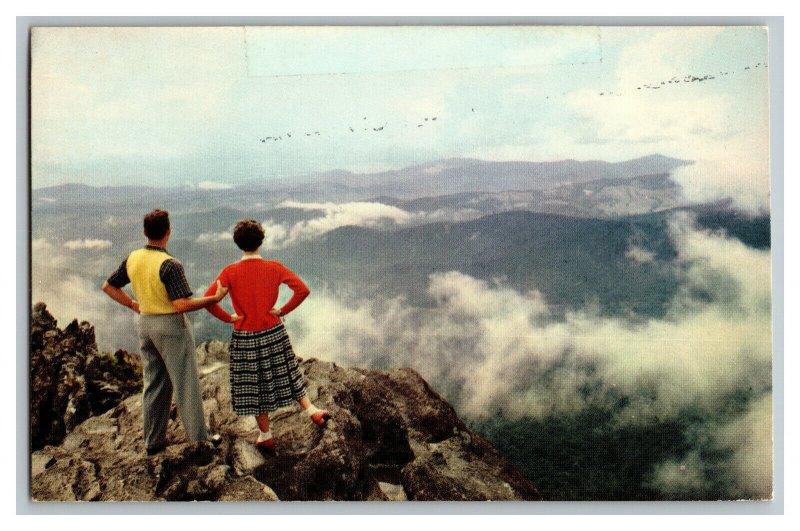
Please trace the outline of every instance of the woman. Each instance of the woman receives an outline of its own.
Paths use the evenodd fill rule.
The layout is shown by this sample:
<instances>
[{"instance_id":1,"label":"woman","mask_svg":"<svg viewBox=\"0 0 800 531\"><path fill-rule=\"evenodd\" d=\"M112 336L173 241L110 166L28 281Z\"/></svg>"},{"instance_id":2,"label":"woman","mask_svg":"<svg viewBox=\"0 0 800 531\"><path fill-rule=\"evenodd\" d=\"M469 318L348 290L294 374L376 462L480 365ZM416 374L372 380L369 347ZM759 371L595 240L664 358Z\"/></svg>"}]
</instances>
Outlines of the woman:
<instances>
[{"instance_id":1,"label":"woman","mask_svg":"<svg viewBox=\"0 0 800 531\"><path fill-rule=\"evenodd\" d=\"M255 445L261 448L275 453L275 445L269 425L269 413L297 402L317 425L322 426L331 417L327 411L316 408L306 396L305 384L281 318L296 308L310 293L308 287L290 270L278 262L265 260L258 253L265 234L259 222L248 219L235 225L233 239L244 254L239 261L224 268L209 289L212 294L218 282L228 289L235 313L231 316L217 304L209 307L208 311L222 321L235 324L230 345L230 377L233 412L239 416L254 415L260 431ZM280 309L273 308L278 299L279 285L286 283L294 292L290 300Z\"/></svg>"}]
</instances>

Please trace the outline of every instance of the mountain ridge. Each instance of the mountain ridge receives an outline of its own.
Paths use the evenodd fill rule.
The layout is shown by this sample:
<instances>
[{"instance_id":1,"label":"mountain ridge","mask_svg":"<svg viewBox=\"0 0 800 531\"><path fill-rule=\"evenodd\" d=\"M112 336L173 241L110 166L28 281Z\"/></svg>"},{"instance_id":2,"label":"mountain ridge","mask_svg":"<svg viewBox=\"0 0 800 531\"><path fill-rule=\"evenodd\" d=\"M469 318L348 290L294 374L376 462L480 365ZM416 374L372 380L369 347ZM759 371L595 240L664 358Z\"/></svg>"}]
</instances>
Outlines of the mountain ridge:
<instances>
[{"instance_id":1,"label":"mountain ridge","mask_svg":"<svg viewBox=\"0 0 800 531\"><path fill-rule=\"evenodd\" d=\"M559 166L582 166L588 169L599 167L610 168L620 168L627 172L643 171L647 167L646 173L658 173L692 163L689 161L655 154L623 161L611 162L599 160L582 161L574 159L568 159L552 161L498 161L470 158L444 158L392 170L368 173L358 173L342 169L338 169L292 177L283 177L265 181L255 180L240 184L229 184L223 190L247 189L257 186L265 186L269 188L283 188L295 186L299 183L329 184L344 185L362 184L371 180L380 181L395 176L409 177L418 172L434 169L441 166L448 170L489 168L494 172L502 170L525 171L556 171ZM165 190L198 190L195 186L178 186L166 187L123 185L92 186L88 184L71 182L31 189L36 194L51 192L93 189L109 190L134 189ZM215 189L199 190L201 192L213 193L221 191Z\"/></svg>"}]
</instances>

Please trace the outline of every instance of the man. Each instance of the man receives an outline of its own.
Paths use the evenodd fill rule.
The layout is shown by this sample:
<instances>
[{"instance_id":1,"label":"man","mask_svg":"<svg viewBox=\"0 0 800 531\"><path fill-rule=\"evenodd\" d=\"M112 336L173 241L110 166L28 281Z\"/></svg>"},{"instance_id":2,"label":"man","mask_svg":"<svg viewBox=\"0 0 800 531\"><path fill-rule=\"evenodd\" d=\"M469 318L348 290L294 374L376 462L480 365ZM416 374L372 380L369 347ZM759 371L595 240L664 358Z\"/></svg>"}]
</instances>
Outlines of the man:
<instances>
[{"instance_id":1,"label":"man","mask_svg":"<svg viewBox=\"0 0 800 531\"><path fill-rule=\"evenodd\" d=\"M173 390L181 419L188 439L193 442L207 440L217 445L222 440L219 435L207 436L195 353L195 348L191 322L185 313L208 307L220 301L228 290L217 283L216 294L194 299L181 263L166 252L166 248L171 232L168 212L157 209L144 216L144 234L148 241L145 247L132 252L101 287L111 298L139 314L139 335L144 377L143 401L144 435L147 454L153 455L166 448L166 435ZM131 298L121 287L131 283L135 299Z\"/></svg>"}]
</instances>

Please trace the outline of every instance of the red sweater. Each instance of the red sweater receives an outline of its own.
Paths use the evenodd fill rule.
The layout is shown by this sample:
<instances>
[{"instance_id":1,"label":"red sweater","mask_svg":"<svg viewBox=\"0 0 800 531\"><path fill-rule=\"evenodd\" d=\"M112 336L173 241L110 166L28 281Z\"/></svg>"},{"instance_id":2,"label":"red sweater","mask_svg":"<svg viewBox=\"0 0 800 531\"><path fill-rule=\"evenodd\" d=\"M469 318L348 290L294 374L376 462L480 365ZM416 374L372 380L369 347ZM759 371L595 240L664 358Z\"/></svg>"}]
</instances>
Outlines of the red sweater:
<instances>
[{"instance_id":1,"label":"red sweater","mask_svg":"<svg viewBox=\"0 0 800 531\"><path fill-rule=\"evenodd\" d=\"M309 295L310 291L303 281L290 270L278 262L265 260L260 258L243 259L224 268L206 292L206 296L216 293L216 281L219 280L224 287L228 287L234 311L243 318L233 324L236 330L249 331L260 331L268 329L281 322L279 317L269 313L277 302L280 284L285 283L295 292L290 300L279 310L286 315L294 309ZM207 308L212 315L225 322L230 322L231 316L217 304Z\"/></svg>"}]
</instances>

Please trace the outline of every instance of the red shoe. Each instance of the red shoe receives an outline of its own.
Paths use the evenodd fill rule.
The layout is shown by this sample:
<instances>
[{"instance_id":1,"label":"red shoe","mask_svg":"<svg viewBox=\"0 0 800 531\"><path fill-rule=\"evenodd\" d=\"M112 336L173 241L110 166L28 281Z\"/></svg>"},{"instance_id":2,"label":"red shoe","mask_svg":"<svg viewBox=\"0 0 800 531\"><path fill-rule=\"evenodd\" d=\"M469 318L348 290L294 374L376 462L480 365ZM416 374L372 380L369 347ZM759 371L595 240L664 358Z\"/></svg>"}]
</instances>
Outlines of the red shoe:
<instances>
[{"instance_id":1,"label":"red shoe","mask_svg":"<svg viewBox=\"0 0 800 531\"><path fill-rule=\"evenodd\" d=\"M272 438L261 441L257 441L255 444L258 449L263 450L269 453L274 454L276 453L276 446L273 438Z\"/></svg>"},{"instance_id":2,"label":"red shoe","mask_svg":"<svg viewBox=\"0 0 800 531\"><path fill-rule=\"evenodd\" d=\"M323 426L331 417L328 411L324 410L320 410L311 415L310 417L313 422L319 426Z\"/></svg>"}]
</instances>

